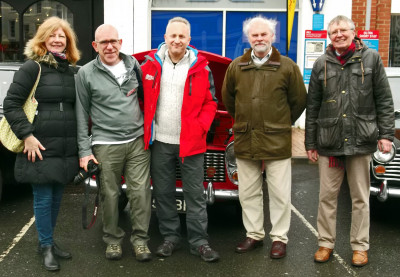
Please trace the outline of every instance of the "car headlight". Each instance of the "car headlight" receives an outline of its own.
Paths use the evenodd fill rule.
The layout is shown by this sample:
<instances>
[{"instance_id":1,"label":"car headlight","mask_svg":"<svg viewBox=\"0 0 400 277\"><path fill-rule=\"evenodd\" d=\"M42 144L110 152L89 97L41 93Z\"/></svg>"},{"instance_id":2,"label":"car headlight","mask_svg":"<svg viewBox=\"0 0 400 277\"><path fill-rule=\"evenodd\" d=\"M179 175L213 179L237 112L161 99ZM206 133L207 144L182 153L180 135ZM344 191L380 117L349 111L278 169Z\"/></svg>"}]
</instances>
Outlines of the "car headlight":
<instances>
[{"instance_id":1,"label":"car headlight","mask_svg":"<svg viewBox=\"0 0 400 277\"><path fill-rule=\"evenodd\" d=\"M227 174L230 180L233 184L238 185L238 178L237 167L236 158L234 152L234 141L233 141L227 145L225 152L225 162L226 166Z\"/></svg>"},{"instance_id":2,"label":"car headlight","mask_svg":"<svg viewBox=\"0 0 400 277\"><path fill-rule=\"evenodd\" d=\"M225 152L225 157L226 163L230 165L231 166L237 166L236 162L236 158L234 152L234 141L233 141L227 145Z\"/></svg>"},{"instance_id":3,"label":"car headlight","mask_svg":"<svg viewBox=\"0 0 400 277\"><path fill-rule=\"evenodd\" d=\"M378 149L372 156L374 160L378 163L382 164L391 162L394 158L396 153L396 148L394 144L392 142L392 147L390 151L388 153L384 153L382 152Z\"/></svg>"}]
</instances>

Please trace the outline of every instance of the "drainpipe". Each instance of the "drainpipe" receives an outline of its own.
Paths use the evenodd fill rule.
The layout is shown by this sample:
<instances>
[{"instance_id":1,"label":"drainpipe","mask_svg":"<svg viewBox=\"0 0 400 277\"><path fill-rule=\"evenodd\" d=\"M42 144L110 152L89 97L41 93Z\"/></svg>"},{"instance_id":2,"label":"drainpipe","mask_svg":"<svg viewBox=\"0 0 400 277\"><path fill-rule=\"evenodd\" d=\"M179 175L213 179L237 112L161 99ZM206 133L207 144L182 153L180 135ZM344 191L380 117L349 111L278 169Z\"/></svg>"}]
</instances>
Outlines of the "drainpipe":
<instances>
[{"instance_id":1,"label":"drainpipe","mask_svg":"<svg viewBox=\"0 0 400 277\"><path fill-rule=\"evenodd\" d=\"M366 30L370 30L370 26L371 14L371 0L367 0L366 11L365 29Z\"/></svg>"}]
</instances>

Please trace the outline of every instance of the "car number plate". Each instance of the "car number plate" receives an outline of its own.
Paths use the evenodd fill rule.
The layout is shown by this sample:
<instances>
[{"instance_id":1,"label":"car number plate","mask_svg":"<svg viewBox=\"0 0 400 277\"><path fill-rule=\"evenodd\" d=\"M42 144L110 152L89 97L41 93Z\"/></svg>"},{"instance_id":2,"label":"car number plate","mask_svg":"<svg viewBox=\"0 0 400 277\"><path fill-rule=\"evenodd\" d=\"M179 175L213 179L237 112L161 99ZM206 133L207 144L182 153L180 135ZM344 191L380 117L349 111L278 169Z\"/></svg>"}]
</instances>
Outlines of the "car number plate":
<instances>
[{"instance_id":1,"label":"car number plate","mask_svg":"<svg viewBox=\"0 0 400 277\"><path fill-rule=\"evenodd\" d=\"M176 203L177 211L182 213L185 212L186 212L186 203L184 199L182 198L176 198ZM156 209L155 200L153 197L152 202L152 208L155 209Z\"/></svg>"}]
</instances>

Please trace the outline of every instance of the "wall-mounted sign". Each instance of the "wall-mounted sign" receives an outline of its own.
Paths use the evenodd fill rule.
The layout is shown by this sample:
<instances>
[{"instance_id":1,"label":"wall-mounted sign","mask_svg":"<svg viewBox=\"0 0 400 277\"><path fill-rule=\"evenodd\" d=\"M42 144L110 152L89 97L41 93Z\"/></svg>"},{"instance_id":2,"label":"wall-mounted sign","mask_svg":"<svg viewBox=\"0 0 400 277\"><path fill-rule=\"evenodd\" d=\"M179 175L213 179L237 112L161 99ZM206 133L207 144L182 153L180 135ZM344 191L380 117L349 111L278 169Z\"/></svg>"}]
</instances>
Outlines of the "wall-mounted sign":
<instances>
[{"instance_id":1,"label":"wall-mounted sign","mask_svg":"<svg viewBox=\"0 0 400 277\"><path fill-rule=\"evenodd\" d=\"M313 17L312 28L314 30L323 30L324 28L324 16L323 14L315 13L314 15L313 13Z\"/></svg>"},{"instance_id":2,"label":"wall-mounted sign","mask_svg":"<svg viewBox=\"0 0 400 277\"><path fill-rule=\"evenodd\" d=\"M313 11L316 12L321 12L325 1L323 0L310 0L312 7Z\"/></svg>"},{"instance_id":3,"label":"wall-mounted sign","mask_svg":"<svg viewBox=\"0 0 400 277\"><path fill-rule=\"evenodd\" d=\"M377 52L379 48L379 31L377 30L359 30L357 33L357 35L368 47L376 50Z\"/></svg>"},{"instance_id":4,"label":"wall-mounted sign","mask_svg":"<svg viewBox=\"0 0 400 277\"><path fill-rule=\"evenodd\" d=\"M325 53L327 34L327 30L317 30L319 31L311 30L305 30L305 35L304 68L303 71L303 79L305 84L308 84L311 76L311 73L314 63L318 58L320 56Z\"/></svg>"}]
</instances>

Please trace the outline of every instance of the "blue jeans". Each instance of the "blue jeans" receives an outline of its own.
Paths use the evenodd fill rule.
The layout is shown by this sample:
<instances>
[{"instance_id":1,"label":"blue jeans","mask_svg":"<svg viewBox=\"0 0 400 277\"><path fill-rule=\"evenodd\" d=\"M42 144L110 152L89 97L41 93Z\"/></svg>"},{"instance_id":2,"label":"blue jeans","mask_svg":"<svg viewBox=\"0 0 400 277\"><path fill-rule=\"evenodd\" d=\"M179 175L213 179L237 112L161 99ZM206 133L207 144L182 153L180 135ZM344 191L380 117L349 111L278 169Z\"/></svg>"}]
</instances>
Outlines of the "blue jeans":
<instances>
[{"instance_id":1,"label":"blue jeans","mask_svg":"<svg viewBox=\"0 0 400 277\"><path fill-rule=\"evenodd\" d=\"M34 207L34 212L37 230L39 238L39 242L42 247L45 246L53 245L53 234L59 210L64 189L65 185L45 184L32 184L34 199L33 203Z\"/></svg>"}]
</instances>

